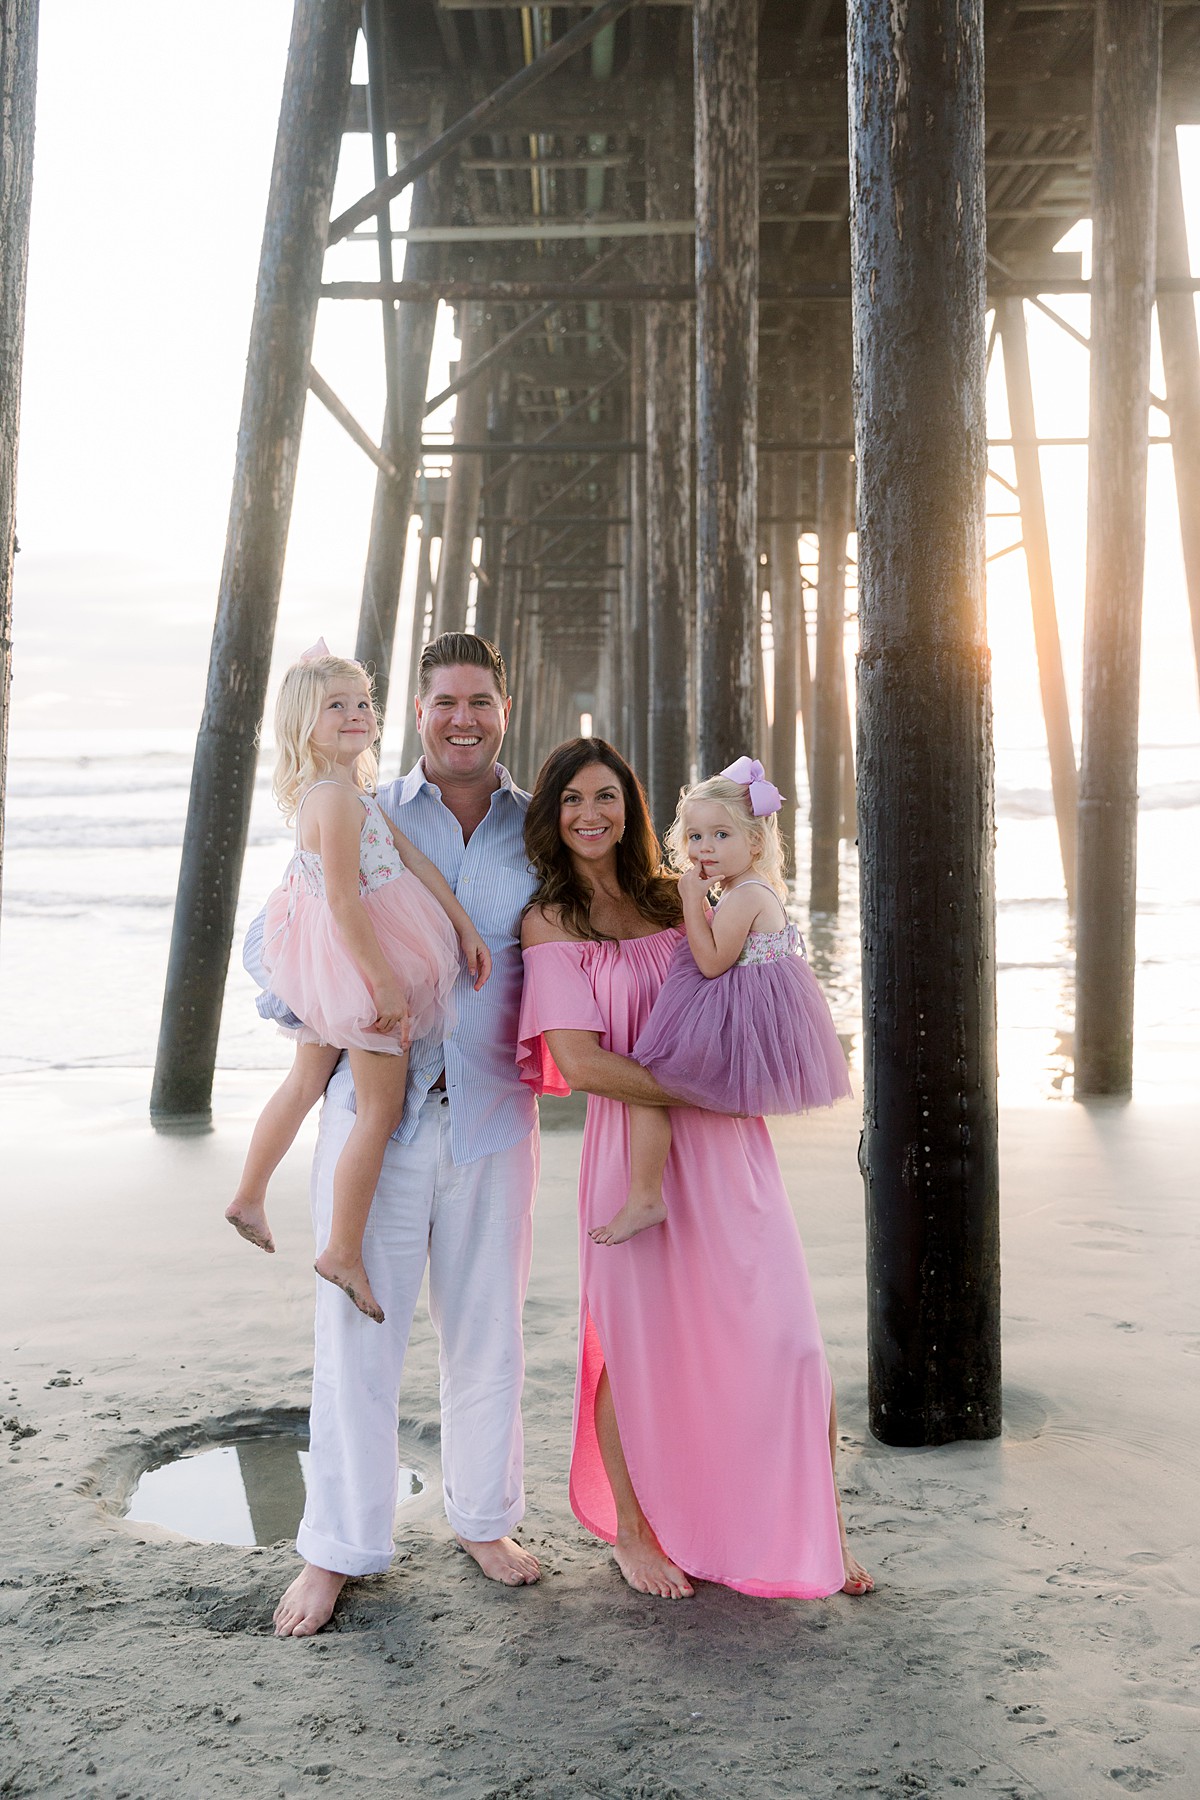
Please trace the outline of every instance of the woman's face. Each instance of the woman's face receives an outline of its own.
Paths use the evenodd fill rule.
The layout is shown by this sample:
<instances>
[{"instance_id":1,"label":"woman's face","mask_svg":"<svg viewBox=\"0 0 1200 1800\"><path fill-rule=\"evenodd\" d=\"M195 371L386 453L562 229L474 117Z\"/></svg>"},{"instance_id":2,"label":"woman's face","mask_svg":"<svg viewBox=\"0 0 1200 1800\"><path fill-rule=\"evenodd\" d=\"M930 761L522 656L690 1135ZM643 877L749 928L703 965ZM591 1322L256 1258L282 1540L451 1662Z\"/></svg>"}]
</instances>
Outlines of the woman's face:
<instances>
[{"instance_id":1,"label":"woman's face","mask_svg":"<svg viewBox=\"0 0 1200 1800\"><path fill-rule=\"evenodd\" d=\"M604 764L598 762L585 765L562 791L560 798L559 821L560 838L575 861L591 866L613 859L625 825L625 805L621 782L615 773Z\"/></svg>"}]
</instances>

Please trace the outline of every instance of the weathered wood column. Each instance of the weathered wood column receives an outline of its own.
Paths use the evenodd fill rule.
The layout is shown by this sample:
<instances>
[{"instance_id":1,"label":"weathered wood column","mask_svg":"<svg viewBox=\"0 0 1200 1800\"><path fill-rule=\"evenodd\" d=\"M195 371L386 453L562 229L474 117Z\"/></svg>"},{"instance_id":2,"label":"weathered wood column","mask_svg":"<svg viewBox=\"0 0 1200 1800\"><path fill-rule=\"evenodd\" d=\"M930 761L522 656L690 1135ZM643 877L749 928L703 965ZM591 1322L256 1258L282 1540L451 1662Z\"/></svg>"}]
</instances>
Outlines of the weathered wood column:
<instances>
[{"instance_id":1,"label":"weathered wood column","mask_svg":"<svg viewBox=\"0 0 1200 1800\"><path fill-rule=\"evenodd\" d=\"M401 764L405 771L412 767L420 750L414 703L417 687L420 656L429 635L426 626L427 613L432 618L431 593L432 544L435 533L434 511L422 481L423 499L420 515L420 530L415 546L410 545L410 552L416 555L415 585L406 688L404 696L405 730Z\"/></svg>"},{"instance_id":2,"label":"weathered wood column","mask_svg":"<svg viewBox=\"0 0 1200 1800\"><path fill-rule=\"evenodd\" d=\"M1135 948L1138 721L1148 444L1147 435L1151 313L1155 286L1155 235L1162 25L1162 0L1097 0L1094 59L1089 483L1078 855L1076 963L1075 1097L1128 1096L1132 1091Z\"/></svg>"},{"instance_id":3,"label":"weathered wood column","mask_svg":"<svg viewBox=\"0 0 1200 1800\"><path fill-rule=\"evenodd\" d=\"M984 276L983 0L934 0L904 9L887 0L851 0L849 19L852 277L856 362L859 583L858 777L866 1065L865 1121L861 1153L868 1205L869 1417L876 1436L896 1445L996 1436L1001 1427L991 721L984 611Z\"/></svg>"},{"instance_id":4,"label":"weathered wood column","mask_svg":"<svg viewBox=\"0 0 1200 1800\"><path fill-rule=\"evenodd\" d=\"M695 110L696 284L696 549L698 698L697 749L701 777L716 773L738 755L752 751L757 724L760 653L757 576L756 484L759 228L757 88L757 0L695 0L693 30Z\"/></svg>"},{"instance_id":5,"label":"weathered wood column","mask_svg":"<svg viewBox=\"0 0 1200 1800\"><path fill-rule=\"evenodd\" d=\"M811 786L811 850L810 905L813 911L836 912L839 895L839 859L843 809L842 770L846 734L846 688L844 664L847 539L853 520L853 485L849 454L826 450L819 458L817 502L818 563L816 636L812 694L813 738ZM832 442L842 437L850 425L849 381L839 344L827 344L827 384L821 413L823 438Z\"/></svg>"},{"instance_id":6,"label":"weathered wood column","mask_svg":"<svg viewBox=\"0 0 1200 1800\"><path fill-rule=\"evenodd\" d=\"M0 872L2 876L13 624L12 592L16 546L15 524L17 461L34 142L39 0L0 0Z\"/></svg>"},{"instance_id":7,"label":"weathered wood column","mask_svg":"<svg viewBox=\"0 0 1200 1800\"><path fill-rule=\"evenodd\" d=\"M1023 300L1008 296L997 301L996 314L1001 340L1015 461L1023 546L1028 574L1042 705L1046 727L1053 795L1068 906L1074 911L1078 788L1077 770L1056 611L1049 538L1043 494Z\"/></svg>"},{"instance_id":8,"label":"weathered wood column","mask_svg":"<svg viewBox=\"0 0 1200 1800\"><path fill-rule=\"evenodd\" d=\"M646 538L646 579L648 642L648 758L646 784L652 820L660 834L670 825L688 769L689 611L692 603L691 550L692 308L686 304L654 303L645 306ZM679 138L677 82L670 78L656 86L655 127L646 141L646 212L649 219L677 217L687 209L690 174ZM677 281L685 275L686 248L678 237L649 241L648 274L652 280Z\"/></svg>"},{"instance_id":9,"label":"weathered wood column","mask_svg":"<svg viewBox=\"0 0 1200 1800\"><path fill-rule=\"evenodd\" d=\"M798 621L800 588L796 525L784 522L784 516L795 512L795 481L794 458L777 455L771 485L771 506L775 521L770 528L770 563L773 639L773 713L771 747L771 775L785 798L780 818L787 875L795 873L797 726Z\"/></svg>"},{"instance_id":10,"label":"weathered wood column","mask_svg":"<svg viewBox=\"0 0 1200 1800\"><path fill-rule=\"evenodd\" d=\"M287 61L249 347L227 539L204 708L194 763L151 1104L151 1117L157 1125L202 1125L210 1120L213 1070L257 760L256 736L264 705L304 412L310 357L332 194L360 8L353 0L297 0Z\"/></svg>"},{"instance_id":11,"label":"weathered wood column","mask_svg":"<svg viewBox=\"0 0 1200 1800\"><path fill-rule=\"evenodd\" d=\"M1181 535L1198 677L1200 673L1200 350L1193 293L1160 293L1157 301ZM1164 121L1160 151L1157 268L1160 276L1189 277L1190 267L1175 123L1173 118Z\"/></svg>"},{"instance_id":12,"label":"weathered wood column","mask_svg":"<svg viewBox=\"0 0 1200 1800\"><path fill-rule=\"evenodd\" d=\"M626 459L624 488L628 521L625 531L623 582L624 642L623 677L628 693L626 755L641 779L649 780L649 627L647 593L647 457L634 454ZM645 331L638 329L636 311L632 316L629 367L629 436L645 440L646 423L645 388ZM685 378L690 403L691 370L689 365Z\"/></svg>"},{"instance_id":13,"label":"weathered wood column","mask_svg":"<svg viewBox=\"0 0 1200 1800\"><path fill-rule=\"evenodd\" d=\"M433 635L464 629L472 567L473 542L477 532L484 457L477 453L453 455L447 487L444 524L437 580ZM460 392L455 408L454 444L481 443L486 435L490 382L482 375ZM474 362L486 347L486 331L481 308L473 303L464 306L461 327L461 367Z\"/></svg>"},{"instance_id":14,"label":"weathered wood column","mask_svg":"<svg viewBox=\"0 0 1200 1800\"><path fill-rule=\"evenodd\" d=\"M387 708L404 555L420 463L422 428L438 302L400 302L390 326L397 342L391 379L396 385L395 403L386 408L382 447L397 471L394 479L380 471L377 477L354 656L373 670L377 705L382 718ZM444 169L440 165L414 184L410 222L414 226L444 222ZM407 246L403 273L414 278L434 280L442 268L443 245L418 243ZM412 689L415 670L404 673L405 687Z\"/></svg>"}]
</instances>

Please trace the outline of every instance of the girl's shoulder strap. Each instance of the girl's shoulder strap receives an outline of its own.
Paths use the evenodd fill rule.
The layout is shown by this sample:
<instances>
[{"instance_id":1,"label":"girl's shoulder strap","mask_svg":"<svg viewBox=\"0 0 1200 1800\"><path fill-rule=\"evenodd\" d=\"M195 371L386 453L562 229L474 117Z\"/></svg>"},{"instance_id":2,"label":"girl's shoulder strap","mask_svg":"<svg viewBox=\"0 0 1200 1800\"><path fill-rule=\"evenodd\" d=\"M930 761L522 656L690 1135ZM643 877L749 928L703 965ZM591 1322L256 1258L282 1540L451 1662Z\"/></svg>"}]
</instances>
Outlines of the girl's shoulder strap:
<instances>
[{"instance_id":1,"label":"girl's shoulder strap","mask_svg":"<svg viewBox=\"0 0 1200 1800\"><path fill-rule=\"evenodd\" d=\"M750 876L739 882L733 891L737 891L747 886L756 885L766 889L773 897L783 913L786 925L787 917L783 902L774 886L769 882L762 878Z\"/></svg>"},{"instance_id":2,"label":"girl's shoulder strap","mask_svg":"<svg viewBox=\"0 0 1200 1800\"><path fill-rule=\"evenodd\" d=\"M323 785L329 785L343 787L347 784L331 779L322 779L312 783L305 789L298 802L297 806L295 827L297 847L300 848L300 825L301 813L304 803L314 790ZM352 789L365 804L367 798L358 790Z\"/></svg>"}]
</instances>

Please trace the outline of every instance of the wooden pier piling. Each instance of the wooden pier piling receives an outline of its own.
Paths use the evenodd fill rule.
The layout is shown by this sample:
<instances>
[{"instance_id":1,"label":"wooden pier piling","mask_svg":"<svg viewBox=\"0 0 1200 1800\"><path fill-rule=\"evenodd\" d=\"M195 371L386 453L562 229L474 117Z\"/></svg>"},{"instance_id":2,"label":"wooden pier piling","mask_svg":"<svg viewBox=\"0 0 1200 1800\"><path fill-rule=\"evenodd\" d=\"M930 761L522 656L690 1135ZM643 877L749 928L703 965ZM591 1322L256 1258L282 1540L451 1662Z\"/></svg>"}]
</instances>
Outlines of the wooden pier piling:
<instances>
[{"instance_id":1,"label":"wooden pier piling","mask_svg":"<svg viewBox=\"0 0 1200 1800\"><path fill-rule=\"evenodd\" d=\"M816 633L812 694L813 738L811 790L811 834L810 908L818 912L836 912L839 898L839 862L843 807L843 763L846 738L845 607L847 540L853 521L853 483L849 455L829 450L819 457L817 501L818 564ZM840 346L831 347L822 415L822 435L835 440L850 428L849 372L840 365Z\"/></svg>"},{"instance_id":2,"label":"wooden pier piling","mask_svg":"<svg viewBox=\"0 0 1200 1800\"><path fill-rule=\"evenodd\" d=\"M1159 292L1157 303L1181 535L1198 680L1200 676L1200 357L1194 297L1190 292ZM1160 281L1190 277L1189 253L1175 124L1170 118L1164 122L1160 149L1157 262Z\"/></svg>"},{"instance_id":3,"label":"wooden pier piling","mask_svg":"<svg viewBox=\"0 0 1200 1800\"><path fill-rule=\"evenodd\" d=\"M934 0L906 9L884 0L851 0L849 11L850 140L859 548L858 776L866 1074L863 1159L868 1221L869 1412L872 1432L892 1445L997 1436L1001 1425L990 696L984 614L984 273L983 0Z\"/></svg>"},{"instance_id":4,"label":"wooden pier piling","mask_svg":"<svg viewBox=\"0 0 1200 1800\"><path fill-rule=\"evenodd\" d=\"M196 1128L209 1123L217 1039L257 761L257 730L263 714L308 382L309 365L334 182L360 7L351 0L297 0L289 47L252 324L229 522L205 702L193 770L151 1103L151 1119L160 1128Z\"/></svg>"},{"instance_id":5,"label":"wooden pier piling","mask_svg":"<svg viewBox=\"0 0 1200 1800\"><path fill-rule=\"evenodd\" d=\"M433 634L464 630L472 565L473 544L477 533L484 458L478 454L454 455L448 477L442 542L437 579ZM489 382L480 376L458 394L454 420L454 444L481 444L486 438ZM478 305L464 305L459 316L463 365L473 362L486 349L486 331Z\"/></svg>"},{"instance_id":6,"label":"wooden pier piling","mask_svg":"<svg viewBox=\"0 0 1200 1800\"><path fill-rule=\"evenodd\" d=\"M1148 444L1147 425L1155 249L1162 24L1162 0L1097 0L1094 57L1090 431L1081 770L1080 775L1076 956L1075 1097L1127 1096L1132 1092L1135 949L1138 723Z\"/></svg>"}]
</instances>

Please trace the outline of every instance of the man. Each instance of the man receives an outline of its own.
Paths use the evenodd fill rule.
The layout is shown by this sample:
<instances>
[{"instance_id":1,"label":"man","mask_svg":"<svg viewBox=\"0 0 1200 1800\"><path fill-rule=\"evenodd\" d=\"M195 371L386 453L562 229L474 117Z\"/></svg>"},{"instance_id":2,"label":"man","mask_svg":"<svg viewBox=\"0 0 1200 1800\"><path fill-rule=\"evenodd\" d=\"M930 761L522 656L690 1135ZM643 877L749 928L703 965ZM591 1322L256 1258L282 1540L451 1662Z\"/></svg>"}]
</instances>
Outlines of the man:
<instances>
[{"instance_id":1,"label":"man","mask_svg":"<svg viewBox=\"0 0 1200 1800\"><path fill-rule=\"evenodd\" d=\"M364 1261L386 1322L368 1320L338 1289L318 1281L307 1506L296 1544L306 1566L282 1597L275 1614L276 1636L309 1636L327 1624L346 1579L384 1570L391 1559L398 1465L397 1418L403 1358L427 1261L430 1313L440 1344L443 1485L446 1513L458 1541L489 1578L517 1587L539 1579L538 1562L509 1536L524 1512L521 1394L524 1371L521 1316L529 1272L538 1159L537 1104L517 1073L515 1051L522 978L519 919L534 887L522 840L527 797L497 762L511 708L503 659L492 644L469 634L445 633L426 646L419 663L416 717L423 754L408 775L379 789L381 808L442 871L492 951L493 975L477 994L465 969L455 989L456 1016L444 1040L425 1038L412 1047L403 1119L387 1150L364 1242ZM326 1091L313 1167L312 1204L317 1243L328 1235L334 1167L353 1123L354 1095L348 1060L343 1055ZM246 936L245 965L261 984L261 916Z\"/></svg>"}]
</instances>

